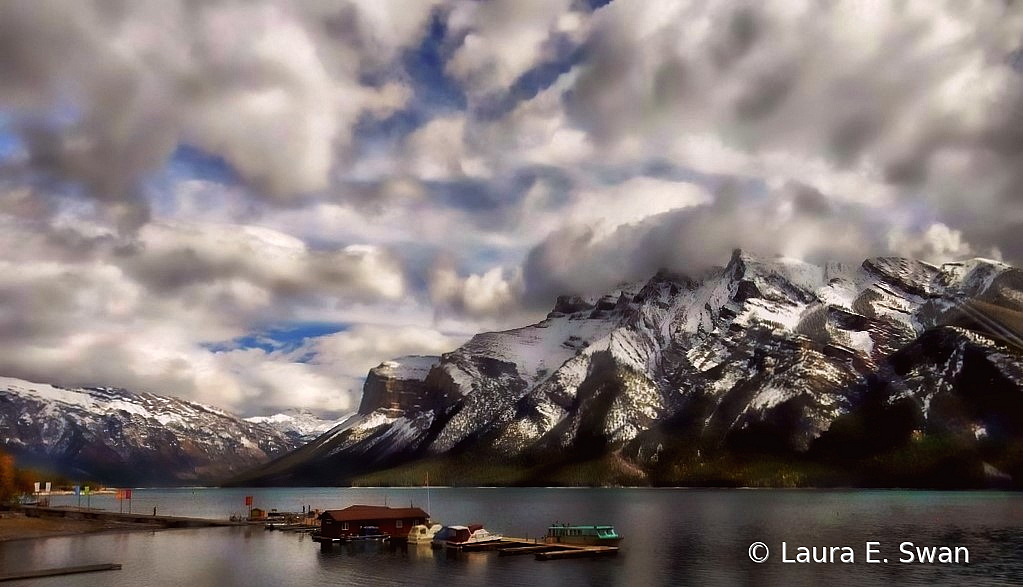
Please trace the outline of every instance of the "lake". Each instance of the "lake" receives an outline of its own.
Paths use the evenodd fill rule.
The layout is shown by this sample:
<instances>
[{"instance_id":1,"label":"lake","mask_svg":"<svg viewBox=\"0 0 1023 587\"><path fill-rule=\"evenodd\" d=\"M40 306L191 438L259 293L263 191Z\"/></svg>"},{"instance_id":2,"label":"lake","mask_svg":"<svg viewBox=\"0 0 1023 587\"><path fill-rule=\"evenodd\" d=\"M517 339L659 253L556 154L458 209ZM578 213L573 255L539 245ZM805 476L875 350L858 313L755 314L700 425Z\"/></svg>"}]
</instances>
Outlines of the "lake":
<instances>
[{"instance_id":1,"label":"lake","mask_svg":"<svg viewBox=\"0 0 1023 587\"><path fill-rule=\"evenodd\" d=\"M257 507L299 512L304 504L325 510L361 504L425 507L439 523L483 522L489 530L517 537L537 537L554 521L582 524L611 523L625 538L617 558L537 562L532 556L498 557L496 553L472 553L448 556L425 545L394 551L372 544L323 550L306 535L265 531L260 526L109 533L0 543L0 572L103 562L123 563L119 571L7 583L11 585L101 585L108 586L167 585L208 586L349 585L656 585L813 584L872 585L882 583L924 585L968 583L994 585L1023 584L1023 494L1003 492L645 489L449 488L405 489L292 488L284 489L135 489L132 511L177 515L224 518L245 512L244 496L253 495ZM920 547L961 547L968 550L970 564L899 563L901 542L911 542L914 560ZM782 542L788 559L797 560L800 547L850 547L855 563L839 563L843 550L815 552L834 554L834 563L783 563ZM770 557L760 565L750 560L750 544L763 541ZM113 496L92 496L91 506L117 511L119 507ZM52 497L51 505L75 505L76 497ZM873 558L889 562L867 563L867 542L875 542ZM752 553L759 558L766 553L760 547Z\"/></svg>"}]
</instances>

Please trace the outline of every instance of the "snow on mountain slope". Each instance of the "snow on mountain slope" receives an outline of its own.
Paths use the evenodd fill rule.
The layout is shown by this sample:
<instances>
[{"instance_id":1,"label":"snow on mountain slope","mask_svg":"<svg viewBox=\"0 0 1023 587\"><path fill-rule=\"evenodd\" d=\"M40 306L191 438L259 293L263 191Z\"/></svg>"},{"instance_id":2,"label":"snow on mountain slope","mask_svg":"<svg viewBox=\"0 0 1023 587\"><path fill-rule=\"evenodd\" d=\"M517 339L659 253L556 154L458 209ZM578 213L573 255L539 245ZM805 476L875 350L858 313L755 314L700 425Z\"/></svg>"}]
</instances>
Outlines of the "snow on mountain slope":
<instances>
[{"instance_id":1,"label":"snow on mountain slope","mask_svg":"<svg viewBox=\"0 0 1023 587\"><path fill-rule=\"evenodd\" d=\"M896 372L889 363L898 352L932 330L955 326L954 337L980 336L984 343L970 343L987 355L1014 335L1001 326L1008 318L995 312L1023 312L1020 271L999 262L981 259L938 266L901 258L871 258L858 266L830 263L820 266L789 259L764 259L736 250L726 267L695 278L662 272L645 282L591 298L562 296L546 319L536 324L507 331L478 334L457 350L417 363L418 369L382 366L371 371L364 399L358 422L321 440L330 445L331 463L356 471L383 467L400 460L484 450L514 459L582 459L625 450L646 467L655 466L639 456L658 452L657 443L648 446L656 430L671 429L698 455L739 447L776 446L777 450L804 452L840 418L860 407L865 391ZM934 390L956 387L953 381L926 390L908 385L920 406ZM1003 373L1018 372L994 362Z\"/></svg>"},{"instance_id":2,"label":"snow on mountain slope","mask_svg":"<svg viewBox=\"0 0 1023 587\"><path fill-rule=\"evenodd\" d=\"M321 418L310 412L296 409L287 411L269 416L258 416L245 418L245 421L255 424L267 425L299 442L307 442L316 438L341 423L344 419L329 420Z\"/></svg>"},{"instance_id":3,"label":"snow on mountain slope","mask_svg":"<svg viewBox=\"0 0 1023 587\"><path fill-rule=\"evenodd\" d=\"M211 482L266 461L297 446L296 441L268 426L244 421L216 408L173 398L112 388L89 388L69 389L0 376L0 445L28 464L44 467L72 477L117 482L165 484Z\"/></svg>"}]
</instances>

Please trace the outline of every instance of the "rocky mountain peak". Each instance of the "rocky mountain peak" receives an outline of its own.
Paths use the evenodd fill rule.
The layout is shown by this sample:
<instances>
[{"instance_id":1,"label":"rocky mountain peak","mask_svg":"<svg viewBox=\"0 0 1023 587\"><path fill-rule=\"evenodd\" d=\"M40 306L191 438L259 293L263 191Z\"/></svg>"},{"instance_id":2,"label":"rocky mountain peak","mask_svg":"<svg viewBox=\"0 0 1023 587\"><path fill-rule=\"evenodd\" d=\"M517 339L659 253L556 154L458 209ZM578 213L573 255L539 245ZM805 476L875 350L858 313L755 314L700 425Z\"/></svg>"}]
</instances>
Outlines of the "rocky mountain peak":
<instances>
[{"instance_id":1,"label":"rocky mountain peak","mask_svg":"<svg viewBox=\"0 0 1023 587\"><path fill-rule=\"evenodd\" d=\"M593 305L579 296L572 296L565 295L558 296L554 308L548 317L552 317L580 312L588 311L593 309Z\"/></svg>"},{"instance_id":2,"label":"rocky mountain peak","mask_svg":"<svg viewBox=\"0 0 1023 587\"><path fill-rule=\"evenodd\" d=\"M661 272L642 284L623 287L593 299L563 296L541 323L501 332L481 333L461 347L413 370L381 366L370 372L360 416L320 439L319 456L277 469L274 478L333 483L412 460L498 462L517 471L509 482L556 483L562 474L591 462L604 480L625 474L629 483L671 483L726 482L721 466L766 455L792 463L818 462L826 470L840 455L846 465L878 480L892 472L869 469L883 451L913 451L899 431L871 439L871 431L921 430L945 444L978 427L987 430L983 447L966 444L989 460L1000 454L999 469L1023 480L1023 461L1001 451L1023 440L1023 426L1006 428L994 405L1008 406L1023 394L1023 361L1014 342L1022 284L1017 269L983 260L936 266L908 259L871 258L858 265L761 258L737 249L725 267L694 278ZM1001 399L994 403L969 394L968 387L982 380L996 386Z\"/></svg>"}]
</instances>

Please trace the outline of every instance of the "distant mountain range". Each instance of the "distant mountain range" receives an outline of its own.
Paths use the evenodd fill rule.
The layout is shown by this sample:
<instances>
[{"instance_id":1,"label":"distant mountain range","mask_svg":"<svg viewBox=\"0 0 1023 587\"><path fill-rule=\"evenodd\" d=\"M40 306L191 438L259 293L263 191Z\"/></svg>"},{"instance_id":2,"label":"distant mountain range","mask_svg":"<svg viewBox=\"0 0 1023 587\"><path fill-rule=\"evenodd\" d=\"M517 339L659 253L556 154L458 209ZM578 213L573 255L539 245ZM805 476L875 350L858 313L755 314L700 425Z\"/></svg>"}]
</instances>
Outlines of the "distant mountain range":
<instances>
[{"instance_id":1,"label":"distant mountain range","mask_svg":"<svg viewBox=\"0 0 1023 587\"><path fill-rule=\"evenodd\" d=\"M0 376L0 448L14 455L19 465L36 467L74 479L100 481L110 484L154 485L212 484L286 453L302 444L302 437L316 429L309 419L297 422L284 416L246 421L213 407L172 398L111 388L69 389ZM296 422L298 430L287 428L289 422Z\"/></svg>"},{"instance_id":2,"label":"distant mountain range","mask_svg":"<svg viewBox=\"0 0 1023 587\"><path fill-rule=\"evenodd\" d=\"M423 483L427 471L435 484L522 484L821 485L959 487L1023 485L1023 271L984 258L938 266L901 258L871 258L856 266L758 258L737 250L726 267L691 276L661 272L646 282L628 285L596 298L561 297L545 320L523 328L477 335L461 347L440 357L403 357L370 370L358 413L303 447L235 478L235 484L303 485Z\"/></svg>"},{"instance_id":3,"label":"distant mountain range","mask_svg":"<svg viewBox=\"0 0 1023 587\"><path fill-rule=\"evenodd\" d=\"M298 443L303 444L315 439L339 424L343 420L324 419L307 410L294 409L269 416L261 416L244 418L246 422L270 426Z\"/></svg>"}]
</instances>

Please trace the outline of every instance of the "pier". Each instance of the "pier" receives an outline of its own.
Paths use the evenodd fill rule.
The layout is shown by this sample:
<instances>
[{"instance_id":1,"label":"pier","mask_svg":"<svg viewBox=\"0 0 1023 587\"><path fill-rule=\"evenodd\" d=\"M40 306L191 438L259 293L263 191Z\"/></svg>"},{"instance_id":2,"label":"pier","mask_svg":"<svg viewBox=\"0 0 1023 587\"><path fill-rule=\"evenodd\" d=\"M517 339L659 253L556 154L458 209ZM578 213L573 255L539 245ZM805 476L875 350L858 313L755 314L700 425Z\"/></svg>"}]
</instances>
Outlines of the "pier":
<instances>
[{"instance_id":1,"label":"pier","mask_svg":"<svg viewBox=\"0 0 1023 587\"><path fill-rule=\"evenodd\" d=\"M95 520L135 526L151 526L155 528L190 528L224 526L244 526L246 522L234 521L223 519L215 519L160 515L149 515L138 513L133 514L91 509L68 507L15 506L11 509L22 512L29 517L60 517L75 519Z\"/></svg>"},{"instance_id":2,"label":"pier","mask_svg":"<svg viewBox=\"0 0 1023 587\"><path fill-rule=\"evenodd\" d=\"M532 554L540 561L565 559L614 556L618 554L619 546L592 546L542 542L538 539L533 539L510 537L502 537L501 539L489 542L443 546L429 545L433 548L443 548L453 553L458 552L472 553L477 552L497 552L500 557ZM332 538L314 534L313 540L320 543L323 548L328 549L333 545L342 545L363 542L373 542L389 544L390 548L408 548L408 542L402 538L387 538L376 536L369 538Z\"/></svg>"},{"instance_id":3,"label":"pier","mask_svg":"<svg viewBox=\"0 0 1023 587\"><path fill-rule=\"evenodd\" d=\"M540 561L555 560L570 558L587 558L609 556L616 556L620 547L612 546L577 546L559 545L559 549L536 553L535 558Z\"/></svg>"},{"instance_id":4,"label":"pier","mask_svg":"<svg viewBox=\"0 0 1023 587\"><path fill-rule=\"evenodd\" d=\"M510 556L534 554L536 559L541 561L571 558L578 558L616 556L620 548L616 546L596 546L574 545L559 543L547 543L534 539L504 537L499 541L476 544L469 544L461 545L456 549L464 552L497 551L499 556Z\"/></svg>"}]
</instances>

